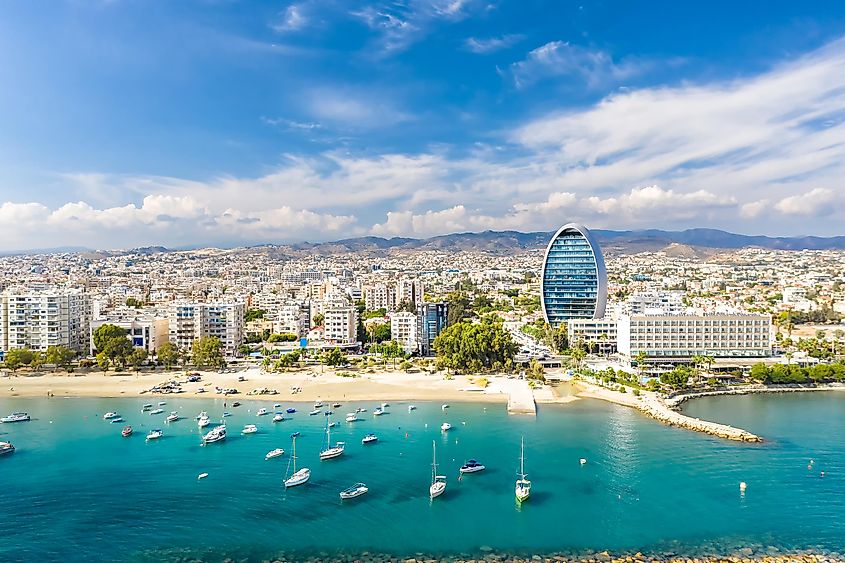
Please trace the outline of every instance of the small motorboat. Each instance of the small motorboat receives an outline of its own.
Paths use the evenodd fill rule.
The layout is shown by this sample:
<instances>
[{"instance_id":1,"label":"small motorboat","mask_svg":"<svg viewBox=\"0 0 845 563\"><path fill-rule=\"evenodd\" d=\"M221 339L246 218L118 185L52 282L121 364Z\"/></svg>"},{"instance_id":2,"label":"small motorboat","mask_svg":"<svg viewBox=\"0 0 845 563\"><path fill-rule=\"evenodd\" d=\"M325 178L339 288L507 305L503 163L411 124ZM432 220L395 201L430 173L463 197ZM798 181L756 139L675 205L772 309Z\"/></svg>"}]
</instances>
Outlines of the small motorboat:
<instances>
[{"instance_id":1,"label":"small motorboat","mask_svg":"<svg viewBox=\"0 0 845 563\"><path fill-rule=\"evenodd\" d=\"M374 443L378 441L378 439L377 435L370 433L365 436L362 440L362 444L369 444Z\"/></svg>"},{"instance_id":2,"label":"small motorboat","mask_svg":"<svg viewBox=\"0 0 845 563\"><path fill-rule=\"evenodd\" d=\"M291 433L290 438L299 437L301 433L298 431Z\"/></svg>"},{"instance_id":3,"label":"small motorboat","mask_svg":"<svg viewBox=\"0 0 845 563\"><path fill-rule=\"evenodd\" d=\"M408 411L409 413L417 408L415 405L409 405L408 407Z\"/></svg>"},{"instance_id":4,"label":"small motorboat","mask_svg":"<svg viewBox=\"0 0 845 563\"><path fill-rule=\"evenodd\" d=\"M221 425L215 427L203 436L203 444L218 442L226 439L226 425Z\"/></svg>"},{"instance_id":5,"label":"small motorboat","mask_svg":"<svg viewBox=\"0 0 845 563\"><path fill-rule=\"evenodd\" d=\"M26 421L30 421L31 419L28 413L22 412L14 412L7 416L0 418L0 422L5 423L10 423Z\"/></svg>"},{"instance_id":6,"label":"small motorboat","mask_svg":"<svg viewBox=\"0 0 845 563\"><path fill-rule=\"evenodd\" d=\"M276 413L273 418L272 421L275 422L281 422L285 420L285 419L282 413Z\"/></svg>"},{"instance_id":7,"label":"small motorboat","mask_svg":"<svg viewBox=\"0 0 845 563\"><path fill-rule=\"evenodd\" d=\"M382 408L378 407L376 408L375 408L373 412L373 416L380 416L384 414L384 412Z\"/></svg>"},{"instance_id":8,"label":"small motorboat","mask_svg":"<svg viewBox=\"0 0 845 563\"><path fill-rule=\"evenodd\" d=\"M348 413L345 420L349 423L359 421L360 419L358 418L356 413Z\"/></svg>"},{"instance_id":9,"label":"small motorboat","mask_svg":"<svg viewBox=\"0 0 845 563\"><path fill-rule=\"evenodd\" d=\"M381 406L382 409L387 409L390 405L387 403L382 403Z\"/></svg>"},{"instance_id":10,"label":"small motorboat","mask_svg":"<svg viewBox=\"0 0 845 563\"><path fill-rule=\"evenodd\" d=\"M327 411L325 411L324 414L326 416L330 416L334 414L333 411L329 410Z\"/></svg>"},{"instance_id":11,"label":"small motorboat","mask_svg":"<svg viewBox=\"0 0 845 563\"><path fill-rule=\"evenodd\" d=\"M273 458L282 456L285 452L285 450L281 448L277 448L268 452L265 456L265 460L268 460Z\"/></svg>"},{"instance_id":12,"label":"small motorboat","mask_svg":"<svg viewBox=\"0 0 845 563\"><path fill-rule=\"evenodd\" d=\"M241 406L241 403L236 401L232 403L233 408L234 407L238 407Z\"/></svg>"},{"instance_id":13,"label":"small motorboat","mask_svg":"<svg viewBox=\"0 0 845 563\"><path fill-rule=\"evenodd\" d=\"M451 423L445 422L441 425L441 431L445 431L443 432L449 431L452 427Z\"/></svg>"},{"instance_id":14,"label":"small motorboat","mask_svg":"<svg viewBox=\"0 0 845 563\"><path fill-rule=\"evenodd\" d=\"M290 408L286 409L286 411L288 414L292 414L296 412L296 409L294 408Z\"/></svg>"},{"instance_id":15,"label":"small motorboat","mask_svg":"<svg viewBox=\"0 0 845 563\"><path fill-rule=\"evenodd\" d=\"M158 402L158 404L159 406L163 406L167 404L166 401L162 401Z\"/></svg>"},{"instance_id":16,"label":"small motorboat","mask_svg":"<svg viewBox=\"0 0 845 563\"><path fill-rule=\"evenodd\" d=\"M163 435L163 431L160 429L154 429L149 432L146 437L146 440L151 440L160 439Z\"/></svg>"},{"instance_id":17,"label":"small motorboat","mask_svg":"<svg viewBox=\"0 0 845 563\"><path fill-rule=\"evenodd\" d=\"M242 430L242 434L250 434L257 433L258 429L256 425L252 424L246 424Z\"/></svg>"},{"instance_id":18,"label":"small motorboat","mask_svg":"<svg viewBox=\"0 0 845 563\"><path fill-rule=\"evenodd\" d=\"M320 414L321 411L320 411L316 409L314 410L312 410L309 414L310 416L314 416Z\"/></svg>"},{"instance_id":19,"label":"small motorboat","mask_svg":"<svg viewBox=\"0 0 845 563\"><path fill-rule=\"evenodd\" d=\"M256 416L263 416L268 414L268 410L265 408L261 408L256 412Z\"/></svg>"},{"instance_id":20,"label":"small motorboat","mask_svg":"<svg viewBox=\"0 0 845 563\"><path fill-rule=\"evenodd\" d=\"M224 417L228 417L232 416L232 414L228 412L224 412L222 416Z\"/></svg>"},{"instance_id":21,"label":"small motorboat","mask_svg":"<svg viewBox=\"0 0 845 563\"><path fill-rule=\"evenodd\" d=\"M339 408L343 405L341 403L337 402L336 402L332 404L332 408Z\"/></svg>"},{"instance_id":22,"label":"small motorboat","mask_svg":"<svg viewBox=\"0 0 845 563\"><path fill-rule=\"evenodd\" d=\"M449 408L449 406L448 404L444 404L441 406L441 410L445 411L445 410Z\"/></svg>"},{"instance_id":23,"label":"small motorboat","mask_svg":"<svg viewBox=\"0 0 845 563\"><path fill-rule=\"evenodd\" d=\"M149 411L149 414L152 415L162 414L164 411L163 409L159 408Z\"/></svg>"},{"instance_id":24,"label":"small motorboat","mask_svg":"<svg viewBox=\"0 0 845 563\"><path fill-rule=\"evenodd\" d=\"M174 411L175 412L172 412L166 417L165 422L167 423L171 423L179 420L179 418L178 413Z\"/></svg>"},{"instance_id":25,"label":"small motorboat","mask_svg":"<svg viewBox=\"0 0 845 563\"><path fill-rule=\"evenodd\" d=\"M130 426L126 426L122 429L121 434L124 437L128 437L132 435L133 431L132 427Z\"/></svg>"},{"instance_id":26,"label":"small motorboat","mask_svg":"<svg viewBox=\"0 0 845 563\"><path fill-rule=\"evenodd\" d=\"M109 420L114 419L119 417L118 413L112 412L108 412L103 415L103 419L105 420Z\"/></svg>"},{"instance_id":27,"label":"small motorboat","mask_svg":"<svg viewBox=\"0 0 845 563\"><path fill-rule=\"evenodd\" d=\"M482 471L487 468L482 464L476 460L470 459L464 464L460 467L459 472L462 474L473 473Z\"/></svg>"},{"instance_id":28,"label":"small motorboat","mask_svg":"<svg viewBox=\"0 0 845 563\"><path fill-rule=\"evenodd\" d=\"M151 404L144 404L142 407L142 412L145 412L151 410L153 405Z\"/></svg>"},{"instance_id":29,"label":"small motorboat","mask_svg":"<svg viewBox=\"0 0 845 563\"><path fill-rule=\"evenodd\" d=\"M368 492L368 487L362 483L358 483L344 490L339 493L341 499L344 500L355 498L360 496Z\"/></svg>"},{"instance_id":30,"label":"small motorboat","mask_svg":"<svg viewBox=\"0 0 845 563\"><path fill-rule=\"evenodd\" d=\"M206 472L199 474L197 480L201 480L206 478L209 474Z\"/></svg>"},{"instance_id":31,"label":"small motorboat","mask_svg":"<svg viewBox=\"0 0 845 563\"><path fill-rule=\"evenodd\" d=\"M15 447L9 442L4 442L0 441L0 455L4 455L13 453L15 451Z\"/></svg>"},{"instance_id":32,"label":"small motorboat","mask_svg":"<svg viewBox=\"0 0 845 563\"><path fill-rule=\"evenodd\" d=\"M332 428L337 426L338 424L338 422L334 421L329 424L329 428Z\"/></svg>"},{"instance_id":33,"label":"small motorboat","mask_svg":"<svg viewBox=\"0 0 845 563\"><path fill-rule=\"evenodd\" d=\"M367 411L367 409L365 408L357 408L355 412L358 413L368 412Z\"/></svg>"},{"instance_id":34,"label":"small motorboat","mask_svg":"<svg viewBox=\"0 0 845 563\"><path fill-rule=\"evenodd\" d=\"M196 416L196 420L200 420L202 418L208 418L208 414L206 411L202 411Z\"/></svg>"},{"instance_id":35,"label":"small motorboat","mask_svg":"<svg viewBox=\"0 0 845 563\"><path fill-rule=\"evenodd\" d=\"M282 405L280 404L274 404L273 407L274 409L278 409L281 408Z\"/></svg>"},{"instance_id":36,"label":"small motorboat","mask_svg":"<svg viewBox=\"0 0 845 563\"><path fill-rule=\"evenodd\" d=\"M325 405L320 401L319 400L314 403L314 409L318 409L323 407Z\"/></svg>"},{"instance_id":37,"label":"small motorboat","mask_svg":"<svg viewBox=\"0 0 845 563\"><path fill-rule=\"evenodd\" d=\"M200 418L197 422L197 424L199 428L203 428L207 427L210 423L210 420L208 416L207 416Z\"/></svg>"}]
</instances>

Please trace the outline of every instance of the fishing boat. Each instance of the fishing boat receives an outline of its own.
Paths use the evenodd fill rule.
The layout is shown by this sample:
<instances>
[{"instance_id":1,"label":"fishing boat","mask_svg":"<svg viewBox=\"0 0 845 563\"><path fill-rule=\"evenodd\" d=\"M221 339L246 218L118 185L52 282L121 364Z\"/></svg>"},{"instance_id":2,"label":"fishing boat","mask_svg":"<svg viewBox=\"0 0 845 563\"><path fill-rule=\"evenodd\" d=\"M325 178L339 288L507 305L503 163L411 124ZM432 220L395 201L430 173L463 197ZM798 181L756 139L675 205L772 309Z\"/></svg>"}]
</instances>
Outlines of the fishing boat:
<instances>
[{"instance_id":1,"label":"fishing boat","mask_svg":"<svg viewBox=\"0 0 845 563\"><path fill-rule=\"evenodd\" d=\"M365 436L362 440L362 444L367 444L374 443L378 441L378 439L377 435L370 433Z\"/></svg>"},{"instance_id":2,"label":"fishing boat","mask_svg":"<svg viewBox=\"0 0 845 563\"><path fill-rule=\"evenodd\" d=\"M445 422L441 424L441 431L445 432L450 430L452 427L451 423Z\"/></svg>"},{"instance_id":3,"label":"fishing boat","mask_svg":"<svg viewBox=\"0 0 845 563\"><path fill-rule=\"evenodd\" d=\"M149 414L152 415L162 414L164 411L163 409L159 408L149 411Z\"/></svg>"},{"instance_id":4,"label":"fishing boat","mask_svg":"<svg viewBox=\"0 0 845 563\"><path fill-rule=\"evenodd\" d=\"M203 428L207 427L210 423L210 418L207 416L203 416L205 417L200 418L197 422L199 428Z\"/></svg>"},{"instance_id":5,"label":"fishing boat","mask_svg":"<svg viewBox=\"0 0 845 563\"><path fill-rule=\"evenodd\" d=\"M161 438L163 435L163 431L160 429L154 429L149 432L146 437L146 440L153 440Z\"/></svg>"},{"instance_id":6,"label":"fishing boat","mask_svg":"<svg viewBox=\"0 0 845 563\"><path fill-rule=\"evenodd\" d=\"M360 419L358 418L356 413L348 413L346 416L346 422L349 423L359 421Z\"/></svg>"},{"instance_id":7,"label":"fishing boat","mask_svg":"<svg viewBox=\"0 0 845 563\"><path fill-rule=\"evenodd\" d=\"M215 427L204 435L202 439L204 444L218 442L226 439L226 426L222 424Z\"/></svg>"},{"instance_id":8,"label":"fishing boat","mask_svg":"<svg viewBox=\"0 0 845 563\"><path fill-rule=\"evenodd\" d=\"M515 494L517 501L521 503L529 498L531 490L531 481L526 479L527 476L524 470L524 436L521 440L520 467L519 474L518 472L519 478L515 484Z\"/></svg>"},{"instance_id":9,"label":"fishing boat","mask_svg":"<svg viewBox=\"0 0 845 563\"><path fill-rule=\"evenodd\" d=\"M256 416L263 416L268 414L268 410L265 408L261 408L256 412Z\"/></svg>"},{"instance_id":10,"label":"fishing boat","mask_svg":"<svg viewBox=\"0 0 845 563\"><path fill-rule=\"evenodd\" d=\"M118 413L112 412L108 412L103 415L103 419L105 420L109 420L114 419L119 417Z\"/></svg>"},{"instance_id":11,"label":"fishing boat","mask_svg":"<svg viewBox=\"0 0 845 563\"><path fill-rule=\"evenodd\" d=\"M257 433L258 429L256 425L252 424L246 424L242 430L242 434L250 434Z\"/></svg>"},{"instance_id":12,"label":"fishing boat","mask_svg":"<svg viewBox=\"0 0 845 563\"><path fill-rule=\"evenodd\" d=\"M474 473L482 471L487 468L482 464L476 460L471 459L464 463L460 468L459 471L462 474Z\"/></svg>"},{"instance_id":13,"label":"fishing boat","mask_svg":"<svg viewBox=\"0 0 845 563\"><path fill-rule=\"evenodd\" d=\"M281 456L285 453L284 449L280 448L276 448L268 452L265 456L265 460L269 460L270 459Z\"/></svg>"},{"instance_id":14,"label":"fishing boat","mask_svg":"<svg viewBox=\"0 0 845 563\"><path fill-rule=\"evenodd\" d=\"M301 485L307 482L310 478L311 473L309 468L296 469L296 462L297 458L296 453L296 436L292 434L292 454L289 460L288 467L286 474L286 478L284 481L285 488ZM292 474L290 473L292 469Z\"/></svg>"},{"instance_id":15,"label":"fishing boat","mask_svg":"<svg viewBox=\"0 0 845 563\"><path fill-rule=\"evenodd\" d=\"M384 414L384 412L382 408L378 407L374 409L373 414L375 416L380 416Z\"/></svg>"},{"instance_id":16,"label":"fishing boat","mask_svg":"<svg viewBox=\"0 0 845 563\"><path fill-rule=\"evenodd\" d=\"M437 475L436 450L436 442L432 440L433 448L432 478L432 479L429 491L431 500L441 495L445 492L446 484L446 476L441 475Z\"/></svg>"},{"instance_id":17,"label":"fishing boat","mask_svg":"<svg viewBox=\"0 0 845 563\"><path fill-rule=\"evenodd\" d=\"M14 452L15 451L15 447L9 442L4 442L0 441L0 455L10 454Z\"/></svg>"},{"instance_id":18,"label":"fishing boat","mask_svg":"<svg viewBox=\"0 0 845 563\"><path fill-rule=\"evenodd\" d=\"M369 491L368 487L363 483L358 483L340 492L339 495L342 500L352 499L363 495Z\"/></svg>"},{"instance_id":19,"label":"fishing boat","mask_svg":"<svg viewBox=\"0 0 845 563\"><path fill-rule=\"evenodd\" d=\"M314 416L320 414L321 411L316 409L313 409L309 414L310 416Z\"/></svg>"},{"instance_id":20,"label":"fishing boat","mask_svg":"<svg viewBox=\"0 0 845 563\"><path fill-rule=\"evenodd\" d=\"M121 434L124 437L128 437L132 435L133 431L132 427L130 426L126 426L122 429Z\"/></svg>"},{"instance_id":21,"label":"fishing boat","mask_svg":"<svg viewBox=\"0 0 845 563\"><path fill-rule=\"evenodd\" d=\"M277 422L281 422L285 420L284 415L281 413L275 413L275 414L272 420L274 423Z\"/></svg>"},{"instance_id":22,"label":"fishing boat","mask_svg":"<svg viewBox=\"0 0 845 563\"><path fill-rule=\"evenodd\" d=\"M145 412L151 410L153 405L151 404L144 404L142 407L142 412Z\"/></svg>"},{"instance_id":23,"label":"fishing boat","mask_svg":"<svg viewBox=\"0 0 845 563\"><path fill-rule=\"evenodd\" d=\"M336 458L342 455L344 451L345 443L343 442L337 442L333 447L331 444L330 426L328 418L326 420L326 435L325 446L319 455L321 460L326 460Z\"/></svg>"},{"instance_id":24,"label":"fishing boat","mask_svg":"<svg viewBox=\"0 0 845 563\"><path fill-rule=\"evenodd\" d=\"M294 408L290 408L286 409L286 411L288 414L292 414L296 412L296 409Z\"/></svg>"},{"instance_id":25,"label":"fishing boat","mask_svg":"<svg viewBox=\"0 0 845 563\"><path fill-rule=\"evenodd\" d=\"M166 417L165 422L168 423L174 422L179 420L178 412L174 411L173 411Z\"/></svg>"}]
</instances>

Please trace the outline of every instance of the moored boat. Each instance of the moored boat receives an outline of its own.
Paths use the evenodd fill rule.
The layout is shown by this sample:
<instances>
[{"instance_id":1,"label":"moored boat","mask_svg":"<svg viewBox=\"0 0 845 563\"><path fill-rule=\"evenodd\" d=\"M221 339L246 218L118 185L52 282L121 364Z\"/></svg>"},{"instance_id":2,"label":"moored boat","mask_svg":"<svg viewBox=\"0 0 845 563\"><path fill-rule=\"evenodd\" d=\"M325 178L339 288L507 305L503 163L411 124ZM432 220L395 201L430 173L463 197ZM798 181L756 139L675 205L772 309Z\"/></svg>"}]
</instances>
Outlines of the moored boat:
<instances>
[{"instance_id":1,"label":"moored boat","mask_svg":"<svg viewBox=\"0 0 845 563\"><path fill-rule=\"evenodd\" d=\"M284 415L281 413L275 413L275 414L272 420L274 422L281 422L285 420Z\"/></svg>"},{"instance_id":2,"label":"moored boat","mask_svg":"<svg viewBox=\"0 0 845 563\"><path fill-rule=\"evenodd\" d=\"M369 489L364 483L358 483L340 492L339 495L342 500L345 500L355 498L367 493Z\"/></svg>"},{"instance_id":3,"label":"moored boat","mask_svg":"<svg viewBox=\"0 0 845 563\"><path fill-rule=\"evenodd\" d=\"M518 502L523 502L530 497L531 487L531 481L526 478L527 476L524 470L524 436L521 440L520 469L518 474L520 478L516 480L515 489L515 495Z\"/></svg>"},{"instance_id":4,"label":"moored boat","mask_svg":"<svg viewBox=\"0 0 845 563\"><path fill-rule=\"evenodd\" d=\"M362 440L362 444L367 444L374 443L378 441L378 439L377 435L370 433L365 436Z\"/></svg>"},{"instance_id":5,"label":"moored boat","mask_svg":"<svg viewBox=\"0 0 845 563\"><path fill-rule=\"evenodd\" d=\"M473 473L482 471L487 468L482 464L476 460L470 459L464 464L460 467L459 472L462 474Z\"/></svg>"},{"instance_id":6,"label":"moored boat","mask_svg":"<svg viewBox=\"0 0 845 563\"><path fill-rule=\"evenodd\" d=\"M301 485L307 482L310 478L311 473L309 468L296 469L296 462L297 458L296 453L296 435L292 435L292 454L289 460L288 467L284 484L285 488ZM290 474L292 466L293 474Z\"/></svg>"},{"instance_id":7,"label":"moored boat","mask_svg":"<svg viewBox=\"0 0 845 563\"><path fill-rule=\"evenodd\" d=\"M436 450L436 443L433 439L432 443L433 445L432 480L429 491L431 500L441 495L445 492L446 484L446 477L442 475L437 475Z\"/></svg>"},{"instance_id":8,"label":"moored boat","mask_svg":"<svg viewBox=\"0 0 845 563\"><path fill-rule=\"evenodd\" d=\"M9 442L0 441L0 455L10 454L15 451L15 447Z\"/></svg>"},{"instance_id":9,"label":"moored boat","mask_svg":"<svg viewBox=\"0 0 845 563\"><path fill-rule=\"evenodd\" d=\"M276 448L268 452L265 456L265 460L269 460L270 459L281 456L285 453L284 449L280 448Z\"/></svg>"},{"instance_id":10,"label":"moored boat","mask_svg":"<svg viewBox=\"0 0 845 563\"><path fill-rule=\"evenodd\" d=\"M197 420L197 424L199 428L203 428L207 427L210 423L210 419L207 415L202 417Z\"/></svg>"},{"instance_id":11,"label":"moored boat","mask_svg":"<svg viewBox=\"0 0 845 563\"><path fill-rule=\"evenodd\" d=\"M292 414L296 412L296 409L294 408L290 408L286 409L286 411L287 413Z\"/></svg>"},{"instance_id":12,"label":"moored boat","mask_svg":"<svg viewBox=\"0 0 845 563\"><path fill-rule=\"evenodd\" d=\"M118 413L112 412L108 412L103 415L103 419L105 420L109 420L114 419L119 417Z\"/></svg>"},{"instance_id":13,"label":"moored boat","mask_svg":"<svg viewBox=\"0 0 845 563\"><path fill-rule=\"evenodd\" d=\"M164 411L163 409L159 408L149 411L149 414L152 415L162 414Z\"/></svg>"},{"instance_id":14,"label":"moored boat","mask_svg":"<svg viewBox=\"0 0 845 563\"><path fill-rule=\"evenodd\" d=\"M205 434L202 439L204 444L218 442L226 439L226 426L221 424L221 425L215 427Z\"/></svg>"},{"instance_id":15,"label":"moored boat","mask_svg":"<svg viewBox=\"0 0 845 563\"><path fill-rule=\"evenodd\" d=\"M256 412L256 416L263 416L268 414L268 410L265 408L261 408Z\"/></svg>"},{"instance_id":16,"label":"moored boat","mask_svg":"<svg viewBox=\"0 0 845 563\"><path fill-rule=\"evenodd\" d=\"M309 414L310 416L314 416L320 414L321 411L316 409L313 409Z\"/></svg>"},{"instance_id":17,"label":"moored boat","mask_svg":"<svg viewBox=\"0 0 845 563\"><path fill-rule=\"evenodd\" d=\"M153 406L152 404L144 404L142 407L142 412L145 412L151 410Z\"/></svg>"},{"instance_id":18,"label":"moored boat","mask_svg":"<svg viewBox=\"0 0 845 563\"><path fill-rule=\"evenodd\" d=\"M415 405L408 405L408 411L409 413L417 408Z\"/></svg>"},{"instance_id":19,"label":"moored boat","mask_svg":"<svg viewBox=\"0 0 845 563\"><path fill-rule=\"evenodd\" d=\"M380 416L384 414L384 412L382 408L378 407L373 410L373 415L376 416Z\"/></svg>"},{"instance_id":20,"label":"moored boat","mask_svg":"<svg viewBox=\"0 0 845 563\"><path fill-rule=\"evenodd\" d=\"M242 430L242 434L250 434L257 433L258 429L256 425L252 424L246 424Z\"/></svg>"},{"instance_id":21,"label":"moored boat","mask_svg":"<svg viewBox=\"0 0 845 563\"><path fill-rule=\"evenodd\" d=\"M146 437L146 440L153 440L161 438L163 435L163 431L160 429L154 429L149 432Z\"/></svg>"},{"instance_id":22,"label":"moored boat","mask_svg":"<svg viewBox=\"0 0 845 563\"><path fill-rule=\"evenodd\" d=\"M122 429L121 434L124 437L128 437L132 435L133 431L132 427L127 425Z\"/></svg>"},{"instance_id":23,"label":"moored boat","mask_svg":"<svg viewBox=\"0 0 845 563\"><path fill-rule=\"evenodd\" d=\"M177 412L173 411L166 417L165 422L168 423L174 422L179 420L179 417Z\"/></svg>"},{"instance_id":24,"label":"moored boat","mask_svg":"<svg viewBox=\"0 0 845 563\"><path fill-rule=\"evenodd\" d=\"M345 420L349 423L358 421L361 420L357 417L356 413L348 413Z\"/></svg>"},{"instance_id":25,"label":"moored boat","mask_svg":"<svg viewBox=\"0 0 845 563\"><path fill-rule=\"evenodd\" d=\"M326 460L336 458L344 454L345 442L337 442L333 447L331 444L331 437L330 430L331 426L327 417L326 422L326 440L324 449L320 452L319 456L321 460Z\"/></svg>"},{"instance_id":26,"label":"moored boat","mask_svg":"<svg viewBox=\"0 0 845 563\"><path fill-rule=\"evenodd\" d=\"M446 422L443 422L441 426L441 431L445 432L451 430L452 426L450 423Z\"/></svg>"}]
</instances>

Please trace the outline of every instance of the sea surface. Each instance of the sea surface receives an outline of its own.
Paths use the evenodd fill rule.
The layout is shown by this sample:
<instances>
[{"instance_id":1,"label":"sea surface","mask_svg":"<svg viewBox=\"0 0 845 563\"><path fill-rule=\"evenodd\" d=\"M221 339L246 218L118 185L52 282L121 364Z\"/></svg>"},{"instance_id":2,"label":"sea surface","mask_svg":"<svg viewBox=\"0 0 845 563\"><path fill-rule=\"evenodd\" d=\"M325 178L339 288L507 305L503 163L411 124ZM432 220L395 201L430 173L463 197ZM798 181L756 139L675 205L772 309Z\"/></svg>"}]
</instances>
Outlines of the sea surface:
<instances>
[{"instance_id":1,"label":"sea surface","mask_svg":"<svg viewBox=\"0 0 845 563\"><path fill-rule=\"evenodd\" d=\"M0 561L162 561L193 553L209 561L233 555L260 561L284 552L322 557L367 551L396 554L470 554L490 550L524 553L594 550L690 553L711 552L751 544L790 549L810 548L839 551L845 550L845 392L698 399L685 406L687 414L740 426L766 438L764 445L736 443L662 425L633 410L593 400L539 408L537 417L507 415L504 404L454 403L444 413L439 403L421 403L410 413L406 403L392 402L385 417L372 416L376 403L347 403L336 410L332 440L347 441L346 453L338 459L320 462L325 416L309 416L310 404L283 404L299 411L281 424L255 414L260 406L273 410L273 400L245 401L227 419L227 441L202 447L195 417L201 409L220 420L225 401L167 398L165 413L174 410L186 418L168 425L162 415L141 414L142 403L159 399L0 399L0 412L28 411L32 422L0 425L0 440L13 442L18 451L0 459ZM288 466L292 431L302 432L297 442L299 464L313 470L310 483L286 491L281 484ZM519 507L513 493L521 436L525 436L525 468L533 484L532 498ZM433 501L428 500L433 442L436 446L440 472L448 476L447 493ZM353 501L340 501L338 491L359 481L367 483L370 493ZM136 431L129 439L120 436L121 425L102 420L106 411L118 411ZM458 479L458 466L471 457L487 465L487 471ZM358 423L344 423L344 416L359 406L369 409ZM164 438L146 443L145 435L152 428L163 428ZM360 439L370 431L380 436L378 444L363 446ZM264 454L279 446L287 451L283 457L265 461ZM248 423L258 424L260 433L243 437L239 431ZM445 434L438 428L446 420L455 428Z\"/></svg>"}]
</instances>

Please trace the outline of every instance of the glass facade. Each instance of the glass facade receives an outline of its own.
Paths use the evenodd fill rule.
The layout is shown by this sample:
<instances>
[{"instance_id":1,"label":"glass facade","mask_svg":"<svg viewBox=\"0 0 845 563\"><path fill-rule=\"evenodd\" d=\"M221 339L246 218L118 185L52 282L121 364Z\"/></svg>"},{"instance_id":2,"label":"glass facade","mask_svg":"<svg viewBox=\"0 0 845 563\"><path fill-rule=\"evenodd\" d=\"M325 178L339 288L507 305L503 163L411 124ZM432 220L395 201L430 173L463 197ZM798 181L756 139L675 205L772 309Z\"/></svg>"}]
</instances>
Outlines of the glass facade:
<instances>
[{"instance_id":1,"label":"glass facade","mask_svg":"<svg viewBox=\"0 0 845 563\"><path fill-rule=\"evenodd\" d=\"M546 321L555 328L570 319L579 318L600 318L604 317L607 294L607 278L603 257L599 246L586 228L576 224L568 224L561 228L553 237L547 249L543 265L541 284L541 302Z\"/></svg>"}]
</instances>

